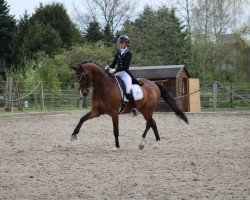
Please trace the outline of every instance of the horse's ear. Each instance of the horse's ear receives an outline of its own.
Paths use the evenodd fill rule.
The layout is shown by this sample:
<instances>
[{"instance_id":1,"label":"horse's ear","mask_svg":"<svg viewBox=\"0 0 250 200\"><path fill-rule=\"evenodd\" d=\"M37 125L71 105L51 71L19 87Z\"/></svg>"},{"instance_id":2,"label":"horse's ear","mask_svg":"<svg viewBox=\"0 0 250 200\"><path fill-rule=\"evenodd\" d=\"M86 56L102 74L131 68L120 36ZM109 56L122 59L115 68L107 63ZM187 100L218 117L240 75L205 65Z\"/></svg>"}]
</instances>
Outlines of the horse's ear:
<instances>
[{"instance_id":1,"label":"horse's ear","mask_svg":"<svg viewBox=\"0 0 250 200\"><path fill-rule=\"evenodd\" d=\"M69 67L75 71L77 71L78 67L77 65L72 64L68 65L71 66Z\"/></svg>"}]
</instances>

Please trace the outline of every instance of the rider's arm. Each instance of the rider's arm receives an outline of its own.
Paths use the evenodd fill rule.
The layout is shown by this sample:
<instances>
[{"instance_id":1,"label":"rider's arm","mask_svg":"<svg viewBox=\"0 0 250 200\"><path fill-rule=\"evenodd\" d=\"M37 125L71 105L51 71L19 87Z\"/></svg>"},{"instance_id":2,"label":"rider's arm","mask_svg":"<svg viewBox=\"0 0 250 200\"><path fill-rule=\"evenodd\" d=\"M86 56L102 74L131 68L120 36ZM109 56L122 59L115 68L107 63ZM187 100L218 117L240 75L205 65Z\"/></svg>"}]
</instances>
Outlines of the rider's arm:
<instances>
[{"instance_id":1,"label":"rider's arm","mask_svg":"<svg viewBox=\"0 0 250 200\"><path fill-rule=\"evenodd\" d=\"M118 52L115 56L115 57L112 63L109 67L109 68L113 68L114 69L117 63L118 57Z\"/></svg>"}]
</instances>

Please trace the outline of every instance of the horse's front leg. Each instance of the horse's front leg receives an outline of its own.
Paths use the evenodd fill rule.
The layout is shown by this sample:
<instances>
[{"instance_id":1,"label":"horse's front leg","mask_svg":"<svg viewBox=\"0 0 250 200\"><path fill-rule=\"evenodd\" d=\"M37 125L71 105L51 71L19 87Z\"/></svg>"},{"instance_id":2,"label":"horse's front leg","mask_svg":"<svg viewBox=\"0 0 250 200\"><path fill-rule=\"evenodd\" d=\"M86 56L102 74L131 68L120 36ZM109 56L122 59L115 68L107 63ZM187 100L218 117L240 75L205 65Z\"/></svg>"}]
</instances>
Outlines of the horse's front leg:
<instances>
[{"instance_id":1,"label":"horse's front leg","mask_svg":"<svg viewBox=\"0 0 250 200\"><path fill-rule=\"evenodd\" d=\"M79 122L73 132L71 136L71 141L77 140L77 134L79 133L80 129L84 122L88 120L93 118L101 116L99 115L101 114L97 111L91 110L91 111L87 113L87 114L82 117L81 118Z\"/></svg>"},{"instance_id":2,"label":"horse's front leg","mask_svg":"<svg viewBox=\"0 0 250 200\"><path fill-rule=\"evenodd\" d=\"M119 134L119 120L118 113L116 113L111 116L112 118L113 126L113 130L115 138L115 148L114 146L113 150L118 150L120 146L119 143L119 138L118 140Z\"/></svg>"}]
</instances>

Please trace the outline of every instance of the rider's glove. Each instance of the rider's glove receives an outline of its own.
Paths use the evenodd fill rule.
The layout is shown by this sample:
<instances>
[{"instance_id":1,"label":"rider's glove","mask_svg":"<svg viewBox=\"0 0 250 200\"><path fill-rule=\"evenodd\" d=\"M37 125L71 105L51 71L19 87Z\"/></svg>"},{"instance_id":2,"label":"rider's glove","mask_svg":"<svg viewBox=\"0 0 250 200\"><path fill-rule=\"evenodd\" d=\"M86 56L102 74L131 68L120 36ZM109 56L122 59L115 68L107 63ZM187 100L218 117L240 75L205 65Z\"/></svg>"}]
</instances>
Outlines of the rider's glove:
<instances>
[{"instance_id":1,"label":"rider's glove","mask_svg":"<svg viewBox=\"0 0 250 200\"><path fill-rule=\"evenodd\" d=\"M116 69L110 68L109 69L109 73L113 74L114 73L116 72Z\"/></svg>"},{"instance_id":2,"label":"rider's glove","mask_svg":"<svg viewBox=\"0 0 250 200\"><path fill-rule=\"evenodd\" d=\"M105 68L105 72L106 70L108 73L109 69L109 66L106 66Z\"/></svg>"}]
</instances>

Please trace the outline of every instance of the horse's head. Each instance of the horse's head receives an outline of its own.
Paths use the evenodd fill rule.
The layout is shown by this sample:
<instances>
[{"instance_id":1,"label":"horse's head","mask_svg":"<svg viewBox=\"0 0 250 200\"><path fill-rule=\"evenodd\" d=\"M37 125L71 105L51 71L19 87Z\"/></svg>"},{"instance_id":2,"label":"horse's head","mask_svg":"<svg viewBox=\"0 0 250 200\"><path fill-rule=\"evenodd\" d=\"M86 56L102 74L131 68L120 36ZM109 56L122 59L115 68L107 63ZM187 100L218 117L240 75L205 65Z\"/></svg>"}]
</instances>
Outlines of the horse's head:
<instances>
[{"instance_id":1,"label":"horse's head","mask_svg":"<svg viewBox=\"0 0 250 200\"><path fill-rule=\"evenodd\" d=\"M83 65L79 64L81 65L73 66L75 65L70 65L70 67L77 73L75 73L77 81L78 81L80 87L80 91L83 96L87 96L89 92L89 87L91 87L91 81L89 75Z\"/></svg>"}]
</instances>

